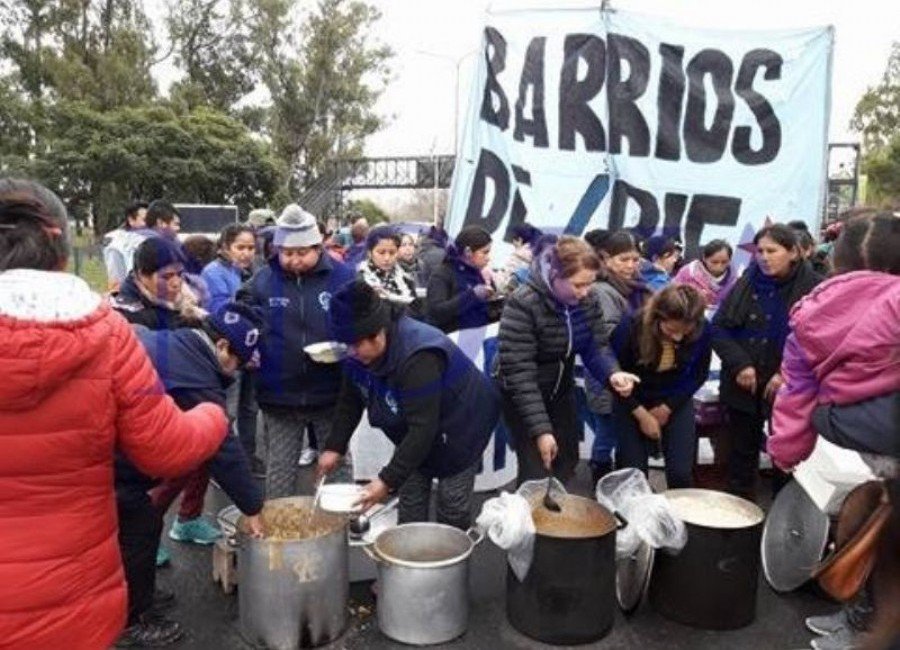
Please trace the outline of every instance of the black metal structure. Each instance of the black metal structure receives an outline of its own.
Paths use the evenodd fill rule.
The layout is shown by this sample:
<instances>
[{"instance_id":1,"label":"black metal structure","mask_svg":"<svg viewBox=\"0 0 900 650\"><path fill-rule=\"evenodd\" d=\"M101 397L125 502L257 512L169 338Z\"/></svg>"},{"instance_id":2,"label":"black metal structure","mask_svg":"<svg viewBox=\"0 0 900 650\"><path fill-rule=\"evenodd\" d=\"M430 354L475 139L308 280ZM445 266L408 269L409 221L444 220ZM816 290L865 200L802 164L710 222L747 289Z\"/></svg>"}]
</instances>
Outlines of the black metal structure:
<instances>
[{"instance_id":1,"label":"black metal structure","mask_svg":"<svg viewBox=\"0 0 900 650\"><path fill-rule=\"evenodd\" d=\"M823 222L827 224L837 220L839 214L857 205L859 183L860 161L860 143L829 143L828 147L829 169L826 204ZM853 153L853 163L852 174L848 176L844 174L837 176L832 175L830 169L830 162L832 154L835 149L850 149ZM849 187L849 197L844 189Z\"/></svg>"},{"instance_id":2,"label":"black metal structure","mask_svg":"<svg viewBox=\"0 0 900 650\"><path fill-rule=\"evenodd\" d=\"M450 155L347 159L329 162L326 171L299 198L300 204L314 214L341 216L344 192L360 189L445 189L450 187L456 158Z\"/></svg>"}]
</instances>

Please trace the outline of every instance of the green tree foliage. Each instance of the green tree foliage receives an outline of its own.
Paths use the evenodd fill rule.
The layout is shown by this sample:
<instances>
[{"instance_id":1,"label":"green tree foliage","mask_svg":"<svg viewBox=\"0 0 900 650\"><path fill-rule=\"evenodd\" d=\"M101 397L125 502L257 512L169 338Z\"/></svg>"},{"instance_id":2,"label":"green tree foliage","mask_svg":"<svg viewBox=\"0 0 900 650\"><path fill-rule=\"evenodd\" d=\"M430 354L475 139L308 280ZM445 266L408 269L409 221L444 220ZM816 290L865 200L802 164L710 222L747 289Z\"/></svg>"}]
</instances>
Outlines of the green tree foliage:
<instances>
[{"instance_id":1,"label":"green tree foliage","mask_svg":"<svg viewBox=\"0 0 900 650\"><path fill-rule=\"evenodd\" d=\"M277 189L281 175L280 165L264 144L252 137L241 123L214 110L202 107L180 115L164 107L122 108L102 113L80 103L60 103L53 107L51 121L54 126L49 138L48 154L34 164L36 175L69 200L70 207L77 212L92 207L100 232L110 228L119 218L122 205L133 197L165 197L174 202L234 203L244 212L266 201Z\"/></svg>"},{"instance_id":2,"label":"green tree foliage","mask_svg":"<svg viewBox=\"0 0 900 650\"><path fill-rule=\"evenodd\" d=\"M330 158L361 154L363 139L382 125L372 108L387 80L389 49L372 43L371 31L380 14L362 0L319 0L311 12L297 13L294 0L171 0L167 19L169 52L160 54L141 0L0 0L0 174L31 175L58 191L78 217L93 216L100 232L117 220L123 203L135 198L237 204L243 210L257 205L287 202L316 179ZM184 75L162 97L151 73L154 65L169 56Z\"/></svg>"},{"instance_id":3,"label":"green tree foliage","mask_svg":"<svg viewBox=\"0 0 900 650\"><path fill-rule=\"evenodd\" d=\"M881 83L868 89L857 104L850 127L862 134L864 155L863 170L868 176L869 195L874 203L887 203L900 201L900 42L895 42L893 46Z\"/></svg>"},{"instance_id":4,"label":"green tree foliage","mask_svg":"<svg viewBox=\"0 0 900 650\"><path fill-rule=\"evenodd\" d=\"M372 109L388 80L391 49L382 45L370 45L371 29L381 14L373 7L357 0L319 0L313 13L297 28L291 14L292 3L287 0L250 0L253 38L260 48L262 78L271 98L270 135L280 158L287 164L290 171L286 186L292 194L309 185L320 175L327 159L360 156L364 138L378 130L384 122Z\"/></svg>"},{"instance_id":5,"label":"green tree foliage","mask_svg":"<svg viewBox=\"0 0 900 650\"><path fill-rule=\"evenodd\" d=\"M360 199L356 200L350 200L347 205L348 214L352 215L352 219L363 217L366 218L370 225L378 223L390 221L390 216L377 204L369 199Z\"/></svg>"},{"instance_id":6,"label":"green tree foliage","mask_svg":"<svg viewBox=\"0 0 900 650\"><path fill-rule=\"evenodd\" d=\"M236 103L254 89L258 77L257 54L247 24L247 10L243 0L178 0L171 5L167 22L171 41L175 49L177 66L185 72L185 78L174 85L170 92L173 100L182 102L191 108L201 105L211 106L223 112L230 112Z\"/></svg>"}]
</instances>

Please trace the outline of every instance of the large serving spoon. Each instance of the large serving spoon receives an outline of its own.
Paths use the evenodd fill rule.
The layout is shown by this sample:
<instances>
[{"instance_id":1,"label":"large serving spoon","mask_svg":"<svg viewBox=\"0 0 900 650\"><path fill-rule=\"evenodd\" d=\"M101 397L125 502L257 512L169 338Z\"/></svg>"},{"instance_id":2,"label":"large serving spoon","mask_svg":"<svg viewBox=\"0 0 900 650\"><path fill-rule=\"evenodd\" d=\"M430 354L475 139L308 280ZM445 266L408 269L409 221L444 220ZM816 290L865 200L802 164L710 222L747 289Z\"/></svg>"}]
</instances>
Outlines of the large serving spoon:
<instances>
[{"instance_id":1,"label":"large serving spoon","mask_svg":"<svg viewBox=\"0 0 900 650\"><path fill-rule=\"evenodd\" d=\"M561 508L559 504L550 494L552 484L553 476L552 470L548 470L547 488L543 500L543 506L548 510L555 512L561 512Z\"/></svg>"}]
</instances>

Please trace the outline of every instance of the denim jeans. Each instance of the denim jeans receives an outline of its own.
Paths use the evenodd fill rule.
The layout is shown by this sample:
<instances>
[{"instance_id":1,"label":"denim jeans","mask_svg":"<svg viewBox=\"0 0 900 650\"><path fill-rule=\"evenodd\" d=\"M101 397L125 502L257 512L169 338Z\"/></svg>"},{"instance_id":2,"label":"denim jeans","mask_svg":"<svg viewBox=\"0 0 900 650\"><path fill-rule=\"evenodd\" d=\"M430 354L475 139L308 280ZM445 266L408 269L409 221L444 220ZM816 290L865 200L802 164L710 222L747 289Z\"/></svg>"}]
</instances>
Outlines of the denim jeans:
<instances>
[{"instance_id":1,"label":"denim jeans","mask_svg":"<svg viewBox=\"0 0 900 650\"><path fill-rule=\"evenodd\" d=\"M664 453L667 488L686 488L692 486L692 474L697 448L697 439L692 402L689 400L672 413L666 426L662 427L662 434L659 443ZM613 422L618 435L617 466L622 467L633 467L647 473L649 455L657 443L646 437L641 431L637 421L627 407L617 402L614 407Z\"/></svg>"}]
</instances>

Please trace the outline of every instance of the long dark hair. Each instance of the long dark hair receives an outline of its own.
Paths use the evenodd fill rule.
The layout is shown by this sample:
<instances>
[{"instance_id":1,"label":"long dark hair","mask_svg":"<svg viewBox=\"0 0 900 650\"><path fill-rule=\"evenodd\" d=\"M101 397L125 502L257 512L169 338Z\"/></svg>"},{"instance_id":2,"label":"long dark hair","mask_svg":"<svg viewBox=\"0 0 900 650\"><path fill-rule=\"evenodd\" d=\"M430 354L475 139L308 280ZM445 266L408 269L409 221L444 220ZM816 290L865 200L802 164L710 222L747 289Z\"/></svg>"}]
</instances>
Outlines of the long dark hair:
<instances>
[{"instance_id":1,"label":"long dark hair","mask_svg":"<svg viewBox=\"0 0 900 650\"><path fill-rule=\"evenodd\" d=\"M59 198L51 191L34 181L18 179L0 179L0 272L16 268L52 271L63 270L69 257L69 243L66 210Z\"/></svg>"},{"instance_id":2,"label":"long dark hair","mask_svg":"<svg viewBox=\"0 0 900 650\"><path fill-rule=\"evenodd\" d=\"M240 235L245 233L249 234L253 237L255 243L255 233L252 227L246 224L240 224L234 223L226 225L221 231L216 243L217 250L224 252L233 244Z\"/></svg>"},{"instance_id":3,"label":"long dark hair","mask_svg":"<svg viewBox=\"0 0 900 650\"><path fill-rule=\"evenodd\" d=\"M695 341L700 335L705 315L706 302L698 290L692 286L679 284L671 284L649 298L637 317L640 329L638 338L639 356L639 364L652 367L658 362L662 353L660 326L661 321L672 320L692 324L691 333L686 337L685 342Z\"/></svg>"},{"instance_id":4,"label":"long dark hair","mask_svg":"<svg viewBox=\"0 0 900 650\"><path fill-rule=\"evenodd\" d=\"M843 273L859 270L871 270L900 275L900 219L889 213L880 213L876 215L856 219L848 223L843 229L834 246L834 265L835 273Z\"/></svg>"}]
</instances>

